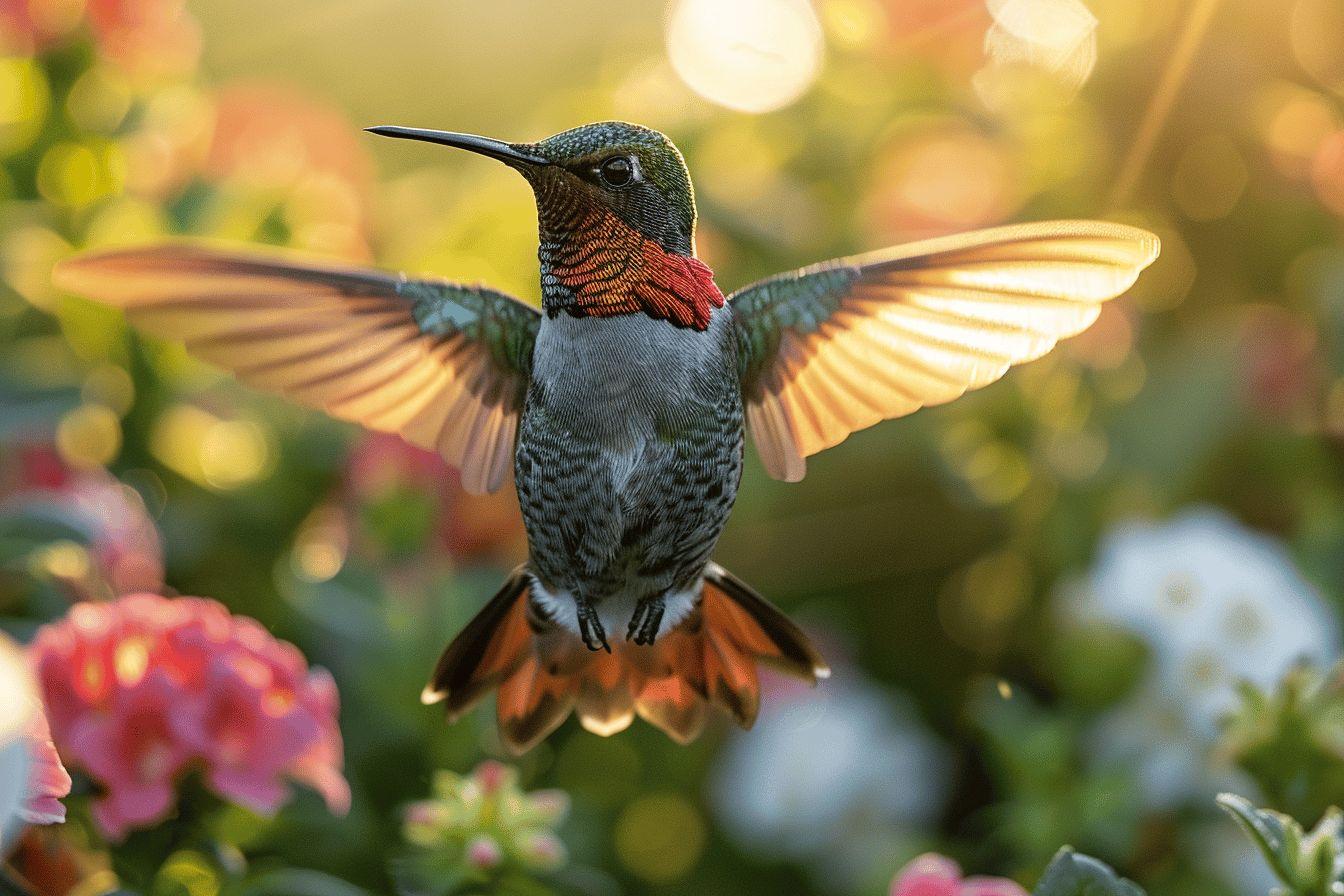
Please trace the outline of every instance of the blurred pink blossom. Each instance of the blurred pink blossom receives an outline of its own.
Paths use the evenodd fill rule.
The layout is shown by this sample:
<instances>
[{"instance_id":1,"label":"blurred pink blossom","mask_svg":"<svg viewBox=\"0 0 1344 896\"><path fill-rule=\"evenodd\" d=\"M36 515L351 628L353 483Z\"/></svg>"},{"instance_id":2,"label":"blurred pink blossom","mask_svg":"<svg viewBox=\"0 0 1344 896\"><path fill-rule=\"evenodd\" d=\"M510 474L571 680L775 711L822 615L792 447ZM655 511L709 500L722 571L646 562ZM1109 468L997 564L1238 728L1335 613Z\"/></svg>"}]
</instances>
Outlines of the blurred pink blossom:
<instances>
[{"instance_id":1,"label":"blurred pink blossom","mask_svg":"<svg viewBox=\"0 0 1344 896\"><path fill-rule=\"evenodd\" d=\"M351 792L341 772L343 750L336 720L339 698L327 672L310 668L296 648L273 637L256 620L232 615L218 602L199 598L171 599L152 594L133 594L109 603L76 604L63 620L40 629L29 651L47 705L55 742L67 761L84 769L104 786L106 795L93 806L95 820L108 838L119 841L129 830L155 823L172 811L177 778L190 766L202 769L206 785L223 798L261 813L273 813L290 798L286 777L313 786L335 813L348 811Z\"/></svg>"},{"instance_id":2,"label":"blurred pink blossom","mask_svg":"<svg viewBox=\"0 0 1344 896\"><path fill-rule=\"evenodd\" d=\"M30 721L27 735L31 760L28 792L25 804L20 810L20 815L28 824L52 824L65 822L65 806L59 801L70 794L72 781L61 761L53 742L45 713L37 706Z\"/></svg>"},{"instance_id":3,"label":"blurred pink blossom","mask_svg":"<svg viewBox=\"0 0 1344 896\"><path fill-rule=\"evenodd\" d=\"M375 179L374 167L368 152L368 143L339 108L280 82L234 82L214 93L215 116L212 136L202 171L205 179L229 191L240 191L274 203L288 226L288 242L294 247L355 260L370 260L371 196Z\"/></svg>"},{"instance_id":4,"label":"blurred pink blossom","mask_svg":"<svg viewBox=\"0 0 1344 896\"><path fill-rule=\"evenodd\" d=\"M83 597L98 594L123 594L135 591L157 590L163 583L162 545L156 526L139 494L102 469L72 470L52 447L45 445L20 445L13 449L11 461L0 464L0 498L7 506L51 505L85 536L91 565L90 575L70 583Z\"/></svg>"},{"instance_id":5,"label":"blurred pink blossom","mask_svg":"<svg viewBox=\"0 0 1344 896\"><path fill-rule=\"evenodd\" d=\"M891 39L882 45L905 61L916 60L939 69L947 76L965 82L983 62L985 31L993 23L984 0L884 0L885 18Z\"/></svg>"},{"instance_id":6,"label":"blurred pink blossom","mask_svg":"<svg viewBox=\"0 0 1344 896\"><path fill-rule=\"evenodd\" d=\"M1309 317L1290 310L1267 304L1246 305L1239 335L1239 361L1243 395L1253 409L1269 417L1287 420L1309 418L1317 404L1327 378L1320 337Z\"/></svg>"},{"instance_id":7,"label":"blurred pink blossom","mask_svg":"<svg viewBox=\"0 0 1344 896\"><path fill-rule=\"evenodd\" d=\"M435 549L460 562L480 562L507 565L521 561L527 552L518 501L511 485L491 495L473 495L462 489L457 471L446 464L436 453L412 445L395 435L368 433L350 454L346 475L346 491L351 504L365 509L389 502L429 499L428 535Z\"/></svg>"},{"instance_id":8,"label":"blurred pink blossom","mask_svg":"<svg viewBox=\"0 0 1344 896\"><path fill-rule=\"evenodd\" d=\"M94 561L114 595L157 588L163 583L162 548L158 532L139 494L103 470L75 474L60 493L90 528L92 537L90 547Z\"/></svg>"},{"instance_id":9,"label":"blurred pink blossom","mask_svg":"<svg viewBox=\"0 0 1344 896\"><path fill-rule=\"evenodd\" d=\"M978 877L962 878L960 867L952 860L938 854L926 854L911 861L896 877L891 886L890 896L1028 896L1027 892L1019 885L1005 878Z\"/></svg>"},{"instance_id":10,"label":"blurred pink blossom","mask_svg":"<svg viewBox=\"0 0 1344 896\"><path fill-rule=\"evenodd\" d=\"M37 0L0 0L0 48L8 52L27 54L46 48L72 29L78 22L78 17L61 8L59 4Z\"/></svg>"},{"instance_id":11,"label":"blurred pink blossom","mask_svg":"<svg viewBox=\"0 0 1344 896\"><path fill-rule=\"evenodd\" d=\"M88 0L87 4L64 2L60 0L0 0L0 48L13 52L32 53L63 41L73 34L82 22L87 22L100 55L134 77L152 79L190 74L195 68L201 49L200 26L186 10L184 0Z\"/></svg>"},{"instance_id":12,"label":"blurred pink blossom","mask_svg":"<svg viewBox=\"0 0 1344 896\"><path fill-rule=\"evenodd\" d=\"M150 79L189 74L195 69L201 51L201 34L199 24L186 10L184 0L89 0L86 13L100 53L134 77Z\"/></svg>"},{"instance_id":13,"label":"blurred pink blossom","mask_svg":"<svg viewBox=\"0 0 1344 896\"><path fill-rule=\"evenodd\" d=\"M465 851L467 863L473 868L479 870L490 870L500 865L504 857L503 851L498 842L488 835L481 834L475 837L468 843Z\"/></svg>"}]
</instances>

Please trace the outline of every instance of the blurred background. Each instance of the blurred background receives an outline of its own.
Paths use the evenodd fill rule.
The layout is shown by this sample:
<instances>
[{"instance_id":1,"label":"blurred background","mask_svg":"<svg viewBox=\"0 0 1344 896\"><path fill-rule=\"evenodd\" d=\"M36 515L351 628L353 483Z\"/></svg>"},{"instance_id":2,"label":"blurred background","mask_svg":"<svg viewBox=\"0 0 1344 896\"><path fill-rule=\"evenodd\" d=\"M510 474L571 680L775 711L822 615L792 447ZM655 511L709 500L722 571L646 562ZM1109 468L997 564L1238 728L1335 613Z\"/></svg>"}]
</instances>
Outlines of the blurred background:
<instances>
[{"instance_id":1,"label":"blurred background","mask_svg":"<svg viewBox=\"0 0 1344 896\"><path fill-rule=\"evenodd\" d=\"M401 810L430 793L432 775L500 755L490 705L451 727L416 698L438 652L526 551L514 496L468 497L437 458L249 391L169 345L130 333L118 315L52 289L51 264L75 250L184 234L290 246L387 268L486 283L537 301L536 220L528 187L508 170L462 153L377 139L359 128L392 123L530 140L589 121L623 117L667 132L684 152L697 186L700 252L727 291L769 273L896 242L1026 219L1096 216L1142 225L1162 236L1163 257L1089 332L977 394L859 434L813 460L798 486L768 480L750 451L741 497L717 558L806 625L836 670L815 692L776 680L754 731L719 724L686 749L642 723L608 740L569 724L516 764L524 786L565 790L572 808L558 830L569 857L535 892L879 894L909 857L936 848L975 870L1031 881L1063 842L1103 858L1156 894L1235 896L1268 889L1210 796L1233 787L1310 821L1344 796L1344 706L1331 680L1280 680L1301 659L1324 672L1340 656L1344 550L1344 0L692 0L429 2L382 0L0 0L0 617L20 642L80 601L139 591L210 596L262 623L336 677L353 810L337 819L309 792L270 820L233 808L219 816L220 840L258 867L308 869L330 882L312 893L390 893L406 851ZM212 896L227 877L227 861L191 860L153 892ZM104 849L85 816L60 831L92 868Z\"/></svg>"}]
</instances>

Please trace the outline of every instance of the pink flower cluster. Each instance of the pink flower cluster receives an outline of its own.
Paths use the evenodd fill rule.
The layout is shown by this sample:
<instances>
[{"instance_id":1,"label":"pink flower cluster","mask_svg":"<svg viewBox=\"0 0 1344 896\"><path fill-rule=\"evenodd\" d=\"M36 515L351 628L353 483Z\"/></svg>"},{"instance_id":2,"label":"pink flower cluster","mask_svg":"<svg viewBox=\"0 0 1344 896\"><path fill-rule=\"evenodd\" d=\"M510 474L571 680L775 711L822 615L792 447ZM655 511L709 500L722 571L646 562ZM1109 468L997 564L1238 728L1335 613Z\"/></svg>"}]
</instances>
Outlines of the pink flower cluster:
<instances>
[{"instance_id":1,"label":"pink flower cluster","mask_svg":"<svg viewBox=\"0 0 1344 896\"><path fill-rule=\"evenodd\" d=\"M896 877L890 889L890 896L1030 896L1022 887L1008 879L991 877L975 877L963 878L960 867L952 860L938 854L926 854L911 861Z\"/></svg>"},{"instance_id":2,"label":"pink flower cluster","mask_svg":"<svg viewBox=\"0 0 1344 896\"><path fill-rule=\"evenodd\" d=\"M97 47L103 56L130 74L141 76L185 75L196 67L201 41L199 26L186 10L182 0L95 0L77 5L43 0L0 0L0 49L28 53L68 40L82 20L87 20Z\"/></svg>"},{"instance_id":3,"label":"pink flower cluster","mask_svg":"<svg viewBox=\"0 0 1344 896\"><path fill-rule=\"evenodd\" d=\"M133 828L147 826L166 816L175 804L175 781L190 768L199 768L208 787L230 801L262 813L273 813L290 798L286 777L316 788L333 812L347 812L351 793L341 773L343 750L337 723L338 699L333 680L323 669L311 669L295 646L276 639L253 619L231 615L220 603L202 598L172 598L136 593L109 603L77 603L63 620L41 628L29 649L56 743L67 763L87 770L107 791L93 806L95 820L108 838L118 840Z\"/></svg>"},{"instance_id":4,"label":"pink flower cluster","mask_svg":"<svg viewBox=\"0 0 1344 896\"><path fill-rule=\"evenodd\" d=\"M0 460L0 503L7 509L37 509L49 504L60 513L60 518L85 534L91 568L80 577L66 582L79 595L119 594L158 589L163 583L162 545L155 525L140 495L102 469L78 471L69 468L54 449L45 445L20 445Z\"/></svg>"}]
</instances>

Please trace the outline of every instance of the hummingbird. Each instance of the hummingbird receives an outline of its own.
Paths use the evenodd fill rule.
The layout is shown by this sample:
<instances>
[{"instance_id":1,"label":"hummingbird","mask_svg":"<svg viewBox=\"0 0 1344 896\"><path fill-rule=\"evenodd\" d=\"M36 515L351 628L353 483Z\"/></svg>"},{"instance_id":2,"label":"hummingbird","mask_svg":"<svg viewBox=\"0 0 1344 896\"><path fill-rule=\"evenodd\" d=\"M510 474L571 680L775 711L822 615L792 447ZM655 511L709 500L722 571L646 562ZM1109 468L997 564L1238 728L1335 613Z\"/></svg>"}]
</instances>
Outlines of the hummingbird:
<instances>
[{"instance_id":1,"label":"hummingbird","mask_svg":"<svg viewBox=\"0 0 1344 896\"><path fill-rule=\"evenodd\" d=\"M242 381L435 451L458 470L468 492L493 492L513 475L529 545L528 557L444 651L421 697L457 719L495 689L500 740L514 753L530 749L575 712L584 727L604 736L620 732L638 715L683 744L696 738L713 712L750 727L760 703L759 665L772 666L814 683L830 673L806 635L776 607L711 558L739 491L748 432L767 474L789 482L803 478L808 457L875 423L945 402L999 379L1011 365L1037 358L1095 321L1102 303L1128 290L1160 251L1153 233L1100 220L1030 223L943 237L825 262L763 279L725 295L695 251L696 208L690 175L680 152L664 133L614 120L581 126L533 143L513 143L462 133L389 126L367 128L374 134L454 147L494 159L521 174L536 196L541 309L490 288L270 254L178 242L102 251L67 259L55 271L61 288L124 309L132 322L234 372Z\"/></svg>"}]
</instances>

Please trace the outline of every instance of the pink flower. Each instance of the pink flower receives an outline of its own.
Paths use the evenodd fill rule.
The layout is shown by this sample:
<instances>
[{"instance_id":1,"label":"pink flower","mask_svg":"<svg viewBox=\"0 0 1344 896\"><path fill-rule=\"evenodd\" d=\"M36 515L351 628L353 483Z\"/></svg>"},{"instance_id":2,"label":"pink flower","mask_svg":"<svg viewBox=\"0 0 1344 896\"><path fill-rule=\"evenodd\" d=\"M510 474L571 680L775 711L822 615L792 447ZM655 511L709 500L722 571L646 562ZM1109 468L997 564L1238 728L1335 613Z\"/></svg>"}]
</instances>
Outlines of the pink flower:
<instances>
[{"instance_id":1,"label":"pink flower","mask_svg":"<svg viewBox=\"0 0 1344 896\"><path fill-rule=\"evenodd\" d=\"M89 526L92 534L91 549L95 563L115 595L159 587L163 581L162 550L158 532L140 495L110 475L100 471L76 474L60 492L70 506Z\"/></svg>"},{"instance_id":2,"label":"pink flower","mask_svg":"<svg viewBox=\"0 0 1344 896\"><path fill-rule=\"evenodd\" d=\"M153 824L172 810L177 779L187 768L201 768L207 786L224 798L264 814L275 813L291 796L286 778L313 786L336 813L348 811L350 792L341 772L343 750L337 723L338 699L333 681L324 670L310 668L295 646L275 639L255 619L233 616L219 603L201 598L170 599L151 594L134 594L106 604L76 604L64 620L42 627L29 650L48 708L55 741L70 764L81 766L105 787L105 796L94 805L94 817L108 838L119 841L129 830Z\"/></svg>"},{"instance_id":3,"label":"pink flower","mask_svg":"<svg viewBox=\"0 0 1344 896\"><path fill-rule=\"evenodd\" d=\"M498 842L488 835L482 834L471 839L467 844L465 850L465 856L468 865L477 870L489 870L498 866L503 860L504 856L503 851Z\"/></svg>"},{"instance_id":4,"label":"pink flower","mask_svg":"<svg viewBox=\"0 0 1344 896\"><path fill-rule=\"evenodd\" d=\"M35 708L27 734L31 766L27 797L24 805L20 810L20 817L29 824L52 824L65 822L65 806L59 801L70 794L72 780L62 763L52 740L45 714L40 706Z\"/></svg>"},{"instance_id":5,"label":"pink flower","mask_svg":"<svg viewBox=\"0 0 1344 896\"><path fill-rule=\"evenodd\" d=\"M42 445L18 446L0 465L0 493L6 504L43 513L43 507L59 512L63 519L83 534L87 542L87 570L67 573L69 585L80 595L121 594L160 588L163 580L162 548L158 532L141 496L104 470L72 471L52 448Z\"/></svg>"},{"instance_id":6,"label":"pink flower","mask_svg":"<svg viewBox=\"0 0 1344 896\"><path fill-rule=\"evenodd\" d=\"M962 878L960 867L952 860L938 854L925 854L911 861L897 876L891 885L890 896L1028 896L1027 892L1019 885L1005 878L977 877Z\"/></svg>"}]
</instances>

